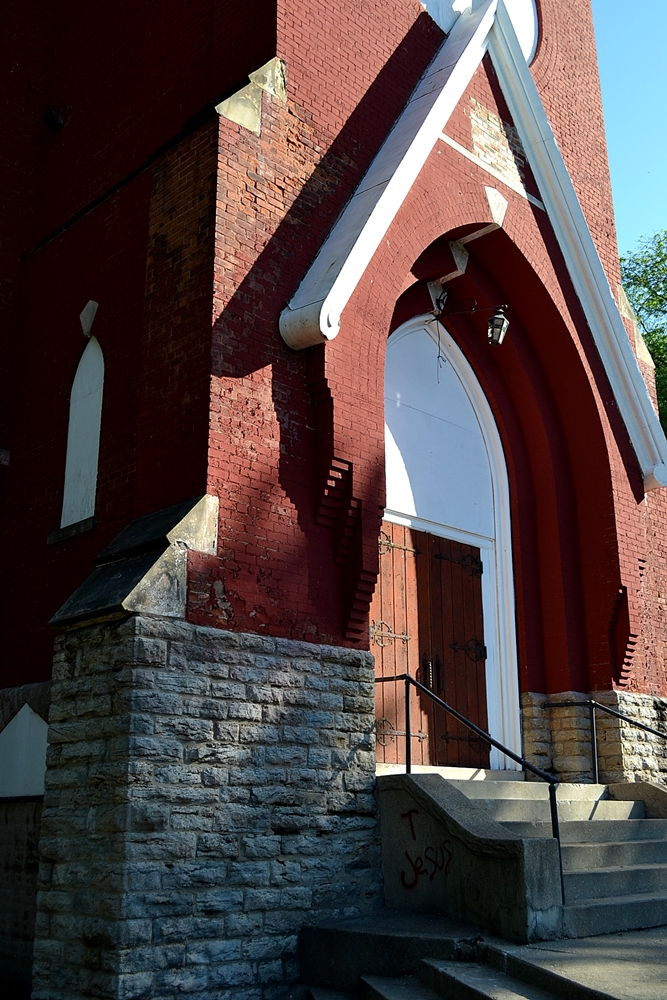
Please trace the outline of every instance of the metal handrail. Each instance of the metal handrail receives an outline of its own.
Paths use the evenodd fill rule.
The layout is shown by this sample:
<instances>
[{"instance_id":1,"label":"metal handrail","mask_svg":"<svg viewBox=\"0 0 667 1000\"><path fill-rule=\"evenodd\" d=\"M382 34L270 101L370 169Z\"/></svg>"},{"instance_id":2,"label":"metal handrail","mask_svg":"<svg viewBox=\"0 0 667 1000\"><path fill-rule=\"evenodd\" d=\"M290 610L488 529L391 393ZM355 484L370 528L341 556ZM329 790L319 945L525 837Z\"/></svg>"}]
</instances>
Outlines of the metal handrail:
<instances>
[{"instance_id":1,"label":"metal handrail","mask_svg":"<svg viewBox=\"0 0 667 1000\"><path fill-rule=\"evenodd\" d=\"M411 745L410 690L411 684L431 699L485 741L548 783L552 833L557 842L558 851L562 903L565 905L565 892L560 834L556 795L558 778L542 770L501 743L456 710L409 674L403 673L398 675L375 678L375 683L384 683L401 680L405 682L406 746L406 773L411 775L412 761Z\"/></svg>"},{"instance_id":2,"label":"metal handrail","mask_svg":"<svg viewBox=\"0 0 667 1000\"><path fill-rule=\"evenodd\" d=\"M667 735L632 718L592 699L581 701L545 702L543 707L548 708L573 707L587 707L589 712L591 739L592 776L594 784L598 784L599 780L597 741L597 729L595 711L599 710L629 723L633 726L643 730L662 739L667 741Z\"/></svg>"}]
</instances>

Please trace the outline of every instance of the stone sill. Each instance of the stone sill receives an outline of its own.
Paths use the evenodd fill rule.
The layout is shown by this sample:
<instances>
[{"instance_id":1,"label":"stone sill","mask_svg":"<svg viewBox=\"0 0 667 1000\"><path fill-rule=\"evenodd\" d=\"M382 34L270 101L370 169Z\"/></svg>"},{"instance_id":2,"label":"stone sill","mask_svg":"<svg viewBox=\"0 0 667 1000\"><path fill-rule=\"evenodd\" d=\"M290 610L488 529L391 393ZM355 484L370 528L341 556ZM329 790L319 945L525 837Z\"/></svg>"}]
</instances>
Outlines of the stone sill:
<instances>
[{"instance_id":1,"label":"stone sill","mask_svg":"<svg viewBox=\"0 0 667 1000\"><path fill-rule=\"evenodd\" d=\"M81 534L94 530L96 527L96 518L94 515L90 517L50 532L47 536L46 542L47 546L54 545Z\"/></svg>"}]
</instances>

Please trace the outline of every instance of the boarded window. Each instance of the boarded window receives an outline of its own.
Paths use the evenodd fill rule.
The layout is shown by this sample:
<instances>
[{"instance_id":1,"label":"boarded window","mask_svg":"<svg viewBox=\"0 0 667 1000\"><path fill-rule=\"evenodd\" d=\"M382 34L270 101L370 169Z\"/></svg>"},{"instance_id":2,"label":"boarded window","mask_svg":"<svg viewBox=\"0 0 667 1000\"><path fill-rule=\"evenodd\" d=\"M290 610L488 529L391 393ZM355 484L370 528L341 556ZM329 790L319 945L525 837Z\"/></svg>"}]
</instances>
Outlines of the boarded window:
<instances>
[{"instance_id":1,"label":"boarded window","mask_svg":"<svg viewBox=\"0 0 667 1000\"><path fill-rule=\"evenodd\" d=\"M91 338L81 358L74 380L71 393L61 528L94 516L95 508L104 374L104 363L102 351L96 339Z\"/></svg>"}]
</instances>

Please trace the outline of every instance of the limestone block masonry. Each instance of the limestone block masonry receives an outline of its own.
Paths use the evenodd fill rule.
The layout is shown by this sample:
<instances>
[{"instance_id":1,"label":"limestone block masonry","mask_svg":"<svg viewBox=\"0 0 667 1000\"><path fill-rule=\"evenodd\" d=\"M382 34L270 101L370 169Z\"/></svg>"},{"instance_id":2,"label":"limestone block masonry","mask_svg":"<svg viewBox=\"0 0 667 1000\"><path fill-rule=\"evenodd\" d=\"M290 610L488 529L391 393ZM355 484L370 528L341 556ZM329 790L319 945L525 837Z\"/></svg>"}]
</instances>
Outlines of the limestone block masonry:
<instances>
[{"instance_id":1,"label":"limestone block masonry","mask_svg":"<svg viewBox=\"0 0 667 1000\"><path fill-rule=\"evenodd\" d=\"M547 701L556 706L560 702L594 700L667 735L667 701L655 696L618 690L594 692L590 695L577 692L566 692L551 696L530 692L522 693L521 701L524 754L530 761L567 782L591 781L592 776L589 707L569 706L544 708ZM634 727L631 723L597 711L596 715L599 780L604 783L646 781L667 782L667 741Z\"/></svg>"},{"instance_id":2,"label":"limestone block masonry","mask_svg":"<svg viewBox=\"0 0 667 1000\"><path fill-rule=\"evenodd\" d=\"M89 625L59 637L56 647L43 819L33 987L35 999L194 997L280 998L298 978L297 935L303 922L362 912L382 905L381 861L373 786L375 773L373 659L366 652L221 631L166 619L135 616L120 623Z\"/></svg>"}]
</instances>

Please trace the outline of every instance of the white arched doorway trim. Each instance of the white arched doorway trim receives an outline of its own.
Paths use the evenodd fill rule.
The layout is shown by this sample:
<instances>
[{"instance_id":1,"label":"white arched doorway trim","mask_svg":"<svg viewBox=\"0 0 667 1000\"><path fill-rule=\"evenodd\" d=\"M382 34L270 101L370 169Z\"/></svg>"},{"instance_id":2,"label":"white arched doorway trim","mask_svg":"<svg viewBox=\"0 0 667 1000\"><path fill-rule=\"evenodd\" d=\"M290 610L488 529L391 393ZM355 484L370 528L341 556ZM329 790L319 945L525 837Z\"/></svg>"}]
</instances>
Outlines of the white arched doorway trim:
<instances>
[{"instance_id":1,"label":"white arched doorway trim","mask_svg":"<svg viewBox=\"0 0 667 1000\"><path fill-rule=\"evenodd\" d=\"M437 523L400 510L386 509L385 516L387 520L479 547L484 565L482 580L482 601L487 651L486 676L488 722L490 734L516 753L521 754L520 708L517 659L509 487L504 451L493 413L473 370L461 350L442 324L431 315L414 318L401 326L389 337L388 350L404 338L419 333L426 333L439 347L440 353L456 375L472 407L483 440L489 467L493 498L493 536L463 530L455 524ZM491 768L518 769L518 765L492 748ZM394 443L387 428L389 446Z\"/></svg>"}]
</instances>

